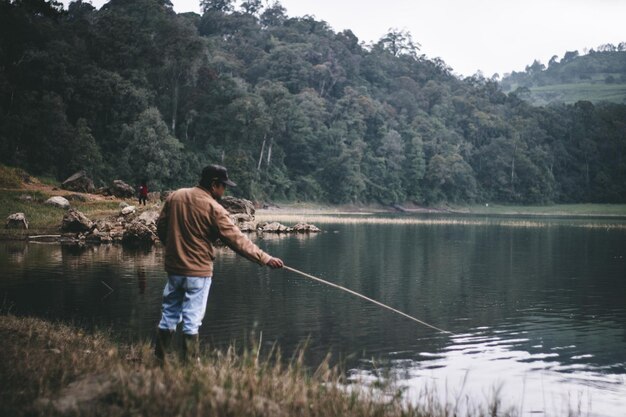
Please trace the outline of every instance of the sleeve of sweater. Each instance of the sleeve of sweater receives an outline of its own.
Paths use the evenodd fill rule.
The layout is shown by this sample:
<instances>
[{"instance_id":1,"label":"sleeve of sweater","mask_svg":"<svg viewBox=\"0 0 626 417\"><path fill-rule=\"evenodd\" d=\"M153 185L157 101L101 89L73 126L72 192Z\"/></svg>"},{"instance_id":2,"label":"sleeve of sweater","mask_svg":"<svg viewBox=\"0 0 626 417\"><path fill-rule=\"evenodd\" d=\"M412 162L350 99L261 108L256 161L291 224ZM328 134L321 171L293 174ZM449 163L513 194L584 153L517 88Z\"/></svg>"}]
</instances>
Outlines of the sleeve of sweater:
<instances>
[{"instance_id":1,"label":"sleeve of sweater","mask_svg":"<svg viewBox=\"0 0 626 417\"><path fill-rule=\"evenodd\" d=\"M230 248L240 255L251 261L265 266L272 257L263 251L246 236L240 230L234 223L230 217L226 209L220 206L216 206L214 211L215 221L221 240Z\"/></svg>"}]
</instances>

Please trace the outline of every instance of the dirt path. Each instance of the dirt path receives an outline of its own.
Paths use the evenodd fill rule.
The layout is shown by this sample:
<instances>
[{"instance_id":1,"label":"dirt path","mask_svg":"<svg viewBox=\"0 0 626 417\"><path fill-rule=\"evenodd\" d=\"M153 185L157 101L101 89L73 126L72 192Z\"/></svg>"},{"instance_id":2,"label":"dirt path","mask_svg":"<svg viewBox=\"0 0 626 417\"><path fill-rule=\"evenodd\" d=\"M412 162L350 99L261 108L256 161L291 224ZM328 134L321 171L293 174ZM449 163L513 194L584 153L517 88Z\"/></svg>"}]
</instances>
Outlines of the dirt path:
<instances>
[{"instance_id":1,"label":"dirt path","mask_svg":"<svg viewBox=\"0 0 626 417\"><path fill-rule=\"evenodd\" d=\"M46 194L62 196L73 195L81 195L89 200L94 201L125 201L113 196L105 196L97 194L72 191L62 189L54 186L36 182L32 182L28 183L23 183L21 190L26 191L30 191L41 192Z\"/></svg>"}]
</instances>

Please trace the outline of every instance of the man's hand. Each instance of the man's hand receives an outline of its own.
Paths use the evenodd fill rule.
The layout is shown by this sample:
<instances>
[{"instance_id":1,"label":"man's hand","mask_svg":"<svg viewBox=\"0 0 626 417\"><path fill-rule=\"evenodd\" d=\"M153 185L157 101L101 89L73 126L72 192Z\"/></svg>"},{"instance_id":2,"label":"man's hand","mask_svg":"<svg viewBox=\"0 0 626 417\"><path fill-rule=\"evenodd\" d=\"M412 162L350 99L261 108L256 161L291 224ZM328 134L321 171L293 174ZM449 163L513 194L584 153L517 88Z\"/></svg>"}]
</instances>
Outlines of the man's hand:
<instances>
[{"instance_id":1,"label":"man's hand","mask_svg":"<svg viewBox=\"0 0 626 417\"><path fill-rule=\"evenodd\" d=\"M276 269L281 268L284 266L284 262L281 259L273 257L265 264L268 266L273 269Z\"/></svg>"}]
</instances>

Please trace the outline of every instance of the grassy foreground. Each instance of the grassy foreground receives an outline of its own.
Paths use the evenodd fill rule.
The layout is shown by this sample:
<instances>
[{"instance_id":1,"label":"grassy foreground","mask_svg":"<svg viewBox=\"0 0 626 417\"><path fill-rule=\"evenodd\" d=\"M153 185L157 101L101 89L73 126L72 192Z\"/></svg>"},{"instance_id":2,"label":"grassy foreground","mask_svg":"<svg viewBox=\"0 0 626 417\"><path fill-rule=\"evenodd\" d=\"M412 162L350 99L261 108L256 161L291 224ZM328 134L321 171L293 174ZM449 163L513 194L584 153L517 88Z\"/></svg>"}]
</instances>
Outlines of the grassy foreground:
<instances>
[{"instance_id":1,"label":"grassy foreground","mask_svg":"<svg viewBox=\"0 0 626 417\"><path fill-rule=\"evenodd\" d=\"M122 416L135 415L156 416L410 416L431 417L456 415L453 405L443 406L432 400L419 407L409 405L390 387L347 389L341 373L324 362L314 372L303 367L303 354L285 362L276 351L267 358L260 358L255 346L237 355L232 348L225 352L215 350L204 352L202 363L195 368L178 365L161 368L155 363L149 344L122 345L114 343L105 333L90 334L69 326L33 318L20 318L9 315L0 315L0 346L3 356L0 367L0 416L54 416L58 415L87 416ZM514 414L500 411L497 402L483 410L473 409L471 416L509 416Z\"/></svg>"}]
</instances>

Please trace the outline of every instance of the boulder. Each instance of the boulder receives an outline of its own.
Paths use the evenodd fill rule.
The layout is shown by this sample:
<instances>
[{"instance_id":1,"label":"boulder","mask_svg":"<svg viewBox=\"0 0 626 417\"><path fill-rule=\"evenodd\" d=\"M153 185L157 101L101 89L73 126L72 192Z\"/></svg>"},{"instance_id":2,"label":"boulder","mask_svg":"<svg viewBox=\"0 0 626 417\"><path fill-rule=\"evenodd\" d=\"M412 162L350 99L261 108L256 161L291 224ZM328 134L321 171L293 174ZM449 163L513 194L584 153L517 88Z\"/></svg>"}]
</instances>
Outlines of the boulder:
<instances>
[{"instance_id":1,"label":"boulder","mask_svg":"<svg viewBox=\"0 0 626 417\"><path fill-rule=\"evenodd\" d=\"M90 243L101 243L101 238L103 234L98 231L98 229L94 229L90 234L86 235L85 240Z\"/></svg>"},{"instance_id":2,"label":"boulder","mask_svg":"<svg viewBox=\"0 0 626 417\"><path fill-rule=\"evenodd\" d=\"M313 225L305 223L299 223L292 227L294 233L316 233L321 232L321 229Z\"/></svg>"},{"instance_id":3,"label":"boulder","mask_svg":"<svg viewBox=\"0 0 626 417\"><path fill-rule=\"evenodd\" d=\"M238 224L237 225L242 232L254 232L257 230L257 226L256 222L252 221L253 222L245 222Z\"/></svg>"},{"instance_id":4,"label":"boulder","mask_svg":"<svg viewBox=\"0 0 626 417\"><path fill-rule=\"evenodd\" d=\"M94 224L92 221L87 218L84 214L79 211L74 209L70 209L64 216L62 220L61 229L62 232L77 232L75 233L85 232L91 230Z\"/></svg>"},{"instance_id":5,"label":"boulder","mask_svg":"<svg viewBox=\"0 0 626 417\"><path fill-rule=\"evenodd\" d=\"M111 196L111 192L109 188L110 187L100 187L95 190L95 194L106 196Z\"/></svg>"},{"instance_id":6,"label":"boulder","mask_svg":"<svg viewBox=\"0 0 626 417\"><path fill-rule=\"evenodd\" d=\"M100 231L95 225L94 228L90 232L86 233L85 238L86 243L98 244L102 244L111 243L112 239L109 232L104 231Z\"/></svg>"},{"instance_id":7,"label":"boulder","mask_svg":"<svg viewBox=\"0 0 626 417\"><path fill-rule=\"evenodd\" d=\"M120 210L125 208L129 206L129 204L123 201L121 202L120 202L119 206Z\"/></svg>"},{"instance_id":8,"label":"boulder","mask_svg":"<svg viewBox=\"0 0 626 417\"><path fill-rule=\"evenodd\" d=\"M54 196L49 198L49 199L45 201L45 204L52 205L61 208L65 209L69 209L70 205L69 201L65 198L60 196Z\"/></svg>"},{"instance_id":9,"label":"boulder","mask_svg":"<svg viewBox=\"0 0 626 417\"><path fill-rule=\"evenodd\" d=\"M245 199L240 199L233 197L227 196L220 199L219 203L231 214L238 214L243 213L254 217L255 211L254 204L250 201Z\"/></svg>"},{"instance_id":10,"label":"boulder","mask_svg":"<svg viewBox=\"0 0 626 417\"><path fill-rule=\"evenodd\" d=\"M109 221L104 219L100 219L95 222L95 226L97 230L101 233L105 232L109 232L114 229L114 225Z\"/></svg>"},{"instance_id":11,"label":"boulder","mask_svg":"<svg viewBox=\"0 0 626 417\"><path fill-rule=\"evenodd\" d=\"M15 213L8 216L5 226L6 229L28 229L28 223L24 213L18 212L20 213Z\"/></svg>"},{"instance_id":12,"label":"boulder","mask_svg":"<svg viewBox=\"0 0 626 417\"><path fill-rule=\"evenodd\" d=\"M32 202L34 200L32 196L27 194L23 194L18 197L18 199L21 201L28 202Z\"/></svg>"},{"instance_id":13,"label":"boulder","mask_svg":"<svg viewBox=\"0 0 626 417\"><path fill-rule=\"evenodd\" d=\"M136 220L126 226L122 238L122 242L126 244L154 244L157 239L156 230L156 226L153 225L149 226L138 220Z\"/></svg>"},{"instance_id":14,"label":"boulder","mask_svg":"<svg viewBox=\"0 0 626 417\"><path fill-rule=\"evenodd\" d=\"M238 225L242 223L249 222L253 222L255 217L248 214L242 213L238 213L240 214L233 214L230 216L234 223Z\"/></svg>"},{"instance_id":15,"label":"boulder","mask_svg":"<svg viewBox=\"0 0 626 417\"><path fill-rule=\"evenodd\" d=\"M143 222L144 224L148 226L152 225L156 225L156 222L159 217L160 213L158 211L152 210L148 210L143 212L138 216L137 221Z\"/></svg>"},{"instance_id":16,"label":"boulder","mask_svg":"<svg viewBox=\"0 0 626 417\"><path fill-rule=\"evenodd\" d=\"M85 171L83 170L77 172L68 178L61 184L61 188L66 190L79 192L92 193L95 191L95 187L93 181L87 176Z\"/></svg>"},{"instance_id":17,"label":"boulder","mask_svg":"<svg viewBox=\"0 0 626 417\"><path fill-rule=\"evenodd\" d=\"M230 216L233 221L239 228L243 232L252 232L256 231L257 227L256 220L255 222L254 216L249 215L244 213L237 214L233 214Z\"/></svg>"},{"instance_id":18,"label":"boulder","mask_svg":"<svg viewBox=\"0 0 626 417\"><path fill-rule=\"evenodd\" d=\"M264 225L260 228L261 231L265 233L289 233L293 231L293 228L288 227L280 223L276 222L271 222L273 223L268 223Z\"/></svg>"},{"instance_id":19,"label":"boulder","mask_svg":"<svg viewBox=\"0 0 626 417\"><path fill-rule=\"evenodd\" d=\"M110 232L109 235L112 241L115 242L121 242L123 239L125 232L124 230L115 228L117 229Z\"/></svg>"},{"instance_id":20,"label":"boulder","mask_svg":"<svg viewBox=\"0 0 626 417\"><path fill-rule=\"evenodd\" d=\"M136 207L131 205L126 205L128 206L123 207L120 212L121 215L126 216L135 212L136 211Z\"/></svg>"},{"instance_id":21,"label":"boulder","mask_svg":"<svg viewBox=\"0 0 626 417\"><path fill-rule=\"evenodd\" d=\"M134 188L121 180L114 180L112 184L109 188L109 192L116 197L121 198L126 198L133 197L137 194Z\"/></svg>"}]
</instances>

